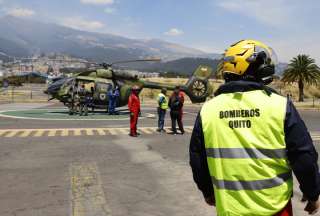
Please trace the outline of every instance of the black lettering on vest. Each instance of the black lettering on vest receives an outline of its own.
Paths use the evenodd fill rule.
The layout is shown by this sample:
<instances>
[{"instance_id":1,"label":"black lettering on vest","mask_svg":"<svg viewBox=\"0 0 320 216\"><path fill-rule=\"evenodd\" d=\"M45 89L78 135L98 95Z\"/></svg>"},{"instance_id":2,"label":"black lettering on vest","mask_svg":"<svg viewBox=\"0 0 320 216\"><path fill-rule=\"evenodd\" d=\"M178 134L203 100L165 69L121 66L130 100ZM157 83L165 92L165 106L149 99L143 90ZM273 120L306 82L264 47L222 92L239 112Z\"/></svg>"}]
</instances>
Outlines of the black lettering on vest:
<instances>
[{"instance_id":1,"label":"black lettering on vest","mask_svg":"<svg viewBox=\"0 0 320 216\"><path fill-rule=\"evenodd\" d=\"M235 118L235 110L231 110L230 113L230 118Z\"/></svg>"},{"instance_id":2,"label":"black lettering on vest","mask_svg":"<svg viewBox=\"0 0 320 216\"><path fill-rule=\"evenodd\" d=\"M246 126L247 128L251 128L251 121L249 120L246 121Z\"/></svg>"},{"instance_id":3,"label":"black lettering on vest","mask_svg":"<svg viewBox=\"0 0 320 216\"><path fill-rule=\"evenodd\" d=\"M235 120L234 123L233 123L235 128L239 128L240 127L239 124L240 126L239 122L240 121Z\"/></svg>"},{"instance_id":4,"label":"black lettering on vest","mask_svg":"<svg viewBox=\"0 0 320 216\"><path fill-rule=\"evenodd\" d=\"M229 127L232 129L234 129L233 125L233 121L229 121Z\"/></svg>"},{"instance_id":5,"label":"black lettering on vest","mask_svg":"<svg viewBox=\"0 0 320 216\"><path fill-rule=\"evenodd\" d=\"M252 109L250 111L250 117L255 117L255 111L256 110Z\"/></svg>"},{"instance_id":6,"label":"black lettering on vest","mask_svg":"<svg viewBox=\"0 0 320 216\"><path fill-rule=\"evenodd\" d=\"M220 111L220 119L223 119L224 118L223 111Z\"/></svg>"},{"instance_id":7,"label":"black lettering on vest","mask_svg":"<svg viewBox=\"0 0 320 216\"><path fill-rule=\"evenodd\" d=\"M245 117L245 110L241 110L241 117Z\"/></svg>"},{"instance_id":8,"label":"black lettering on vest","mask_svg":"<svg viewBox=\"0 0 320 216\"><path fill-rule=\"evenodd\" d=\"M239 118L241 114L241 111L240 110L236 110L236 117Z\"/></svg>"},{"instance_id":9,"label":"black lettering on vest","mask_svg":"<svg viewBox=\"0 0 320 216\"><path fill-rule=\"evenodd\" d=\"M234 121L229 121L228 124L231 129L240 128L251 128L251 121L249 120L232 120Z\"/></svg>"},{"instance_id":10,"label":"black lettering on vest","mask_svg":"<svg viewBox=\"0 0 320 216\"><path fill-rule=\"evenodd\" d=\"M249 110L245 110L245 117L249 117L250 115L250 114Z\"/></svg>"},{"instance_id":11,"label":"black lettering on vest","mask_svg":"<svg viewBox=\"0 0 320 216\"><path fill-rule=\"evenodd\" d=\"M260 117L260 109L255 109L255 115L256 117Z\"/></svg>"}]
</instances>

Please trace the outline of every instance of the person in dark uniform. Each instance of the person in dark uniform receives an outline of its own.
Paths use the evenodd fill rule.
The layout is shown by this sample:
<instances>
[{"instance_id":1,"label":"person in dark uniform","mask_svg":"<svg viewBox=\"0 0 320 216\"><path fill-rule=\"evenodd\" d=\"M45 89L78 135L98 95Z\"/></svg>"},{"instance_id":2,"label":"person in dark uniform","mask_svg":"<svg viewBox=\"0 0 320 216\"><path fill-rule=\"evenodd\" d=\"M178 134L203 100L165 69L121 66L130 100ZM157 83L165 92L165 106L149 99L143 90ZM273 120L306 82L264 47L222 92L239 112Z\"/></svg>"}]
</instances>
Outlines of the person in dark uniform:
<instances>
[{"instance_id":1,"label":"person in dark uniform","mask_svg":"<svg viewBox=\"0 0 320 216\"><path fill-rule=\"evenodd\" d=\"M78 93L79 97L79 115L82 116L84 112L85 117L86 116L88 115L88 93L85 88L85 86L83 83L80 88Z\"/></svg>"},{"instance_id":2,"label":"person in dark uniform","mask_svg":"<svg viewBox=\"0 0 320 216\"><path fill-rule=\"evenodd\" d=\"M114 104L115 106L115 102L114 89L112 87L111 85L108 91L108 111L109 115L113 115L115 111Z\"/></svg>"},{"instance_id":3,"label":"person in dark uniform","mask_svg":"<svg viewBox=\"0 0 320 216\"><path fill-rule=\"evenodd\" d=\"M181 134L184 134L184 130L182 120L183 111L184 97L183 93L180 91L180 87L178 86L177 86L171 96L169 100L170 114L172 125L172 134L175 135L177 134L176 125L177 122L178 124Z\"/></svg>"},{"instance_id":4,"label":"person in dark uniform","mask_svg":"<svg viewBox=\"0 0 320 216\"><path fill-rule=\"evenodd\" d=\"M94 95L95 91L93 85L90 89L89 98L89 106L91 107L91 111L93 114L95 110L94 101Z\"/></svg>"},{"instance_id":5,"label":"person in dark uniform","mask_svg":"<svg viewBox=\"0 0 320 216\"><path fill-rule=\"evenodd\" d=\"M78 83L75 83L70 87L69 92L70 97L69 100L69 115L73 115L76 111L76 106L78 91Z\"/></svg>"},{"instance_id":6,"label":"person in dark uniform","mask_svg":"<svg viewBox=\"0 0 320 216\"><path fill-rule=\"evenodd\" d=\"M116 111L116 107L119 105L120 91L118 85L116 85L116 86L113 93L114 100L113 101L113 108L114 112L113 113L117 115L119 113Z\"/></svg>"},{"instance_id":7,"label":"person in dark uniform","mask_svg":"<svg viewBox=\"0 0 320 216\"><path fill-rule=\"evenodd\" d=\"M294 173L299 183L304 199L308 201L304 210L311 214L315 214L319 210L320 178L318 163L318 154L314 146L310 135L303 121L291 100L278 94L275 90L271 89L267 85L272 82L276 62L273 50L261 42L252 40L243 40L234 44L226 50L222 62L222 72L225 82L215 93L215 97L204 104L196 119L190 142L190 163L195 181L199 189L203 194L205 202L209 205L216 206L217 215L252 215L293 216L291 199L294 193L292 172Z\"/></svg>"}]
</instances>

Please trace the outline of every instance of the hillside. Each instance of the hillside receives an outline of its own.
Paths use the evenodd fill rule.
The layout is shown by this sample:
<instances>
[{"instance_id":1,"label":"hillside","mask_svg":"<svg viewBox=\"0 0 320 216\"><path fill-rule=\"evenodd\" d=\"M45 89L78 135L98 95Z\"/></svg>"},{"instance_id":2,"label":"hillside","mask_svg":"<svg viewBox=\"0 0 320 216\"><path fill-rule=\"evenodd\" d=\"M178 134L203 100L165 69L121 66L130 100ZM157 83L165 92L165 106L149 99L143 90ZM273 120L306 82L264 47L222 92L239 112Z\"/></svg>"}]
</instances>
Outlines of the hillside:
<instances>
[{"instance_id":1,"label":"hillside","mask_svg":"<svg viewBox=\"0 0 320 216\"><path fill-rule=\"evenodd\" d=\"M199 50L160 40L154 39L142 40L132 39L117 35L96 33L77 30L55 24L40 22L26 19L22 19L9 16L0 18L0 51L10 55L19 56L29 56L33 54L48 53L56 52L97 61L106 61L110 62L119 60L130 59L136 59L154 56L160 57L164 60L172 60L187 57L213 57L217 55L209 54Z\"/></svg>"}]
</instances>

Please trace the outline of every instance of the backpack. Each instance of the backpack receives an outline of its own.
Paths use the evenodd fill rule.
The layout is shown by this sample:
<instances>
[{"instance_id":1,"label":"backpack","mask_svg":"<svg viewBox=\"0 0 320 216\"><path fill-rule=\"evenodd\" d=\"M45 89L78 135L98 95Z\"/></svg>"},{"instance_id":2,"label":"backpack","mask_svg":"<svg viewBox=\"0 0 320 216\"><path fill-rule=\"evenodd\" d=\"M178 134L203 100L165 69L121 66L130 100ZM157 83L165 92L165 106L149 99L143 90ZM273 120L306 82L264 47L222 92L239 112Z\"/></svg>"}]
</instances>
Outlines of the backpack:
<instances>
[{"instance_id":1,"label":"backpack","mask_svg":"<svg viewBox=\"0 0 320 216\"><path fill-rule=\"evenodd\" d=\"M181 101L179 96L175 96L172 101L171 104L171 109L174 110L179 110L181 106Z\"/></svg>"}]
</instances>

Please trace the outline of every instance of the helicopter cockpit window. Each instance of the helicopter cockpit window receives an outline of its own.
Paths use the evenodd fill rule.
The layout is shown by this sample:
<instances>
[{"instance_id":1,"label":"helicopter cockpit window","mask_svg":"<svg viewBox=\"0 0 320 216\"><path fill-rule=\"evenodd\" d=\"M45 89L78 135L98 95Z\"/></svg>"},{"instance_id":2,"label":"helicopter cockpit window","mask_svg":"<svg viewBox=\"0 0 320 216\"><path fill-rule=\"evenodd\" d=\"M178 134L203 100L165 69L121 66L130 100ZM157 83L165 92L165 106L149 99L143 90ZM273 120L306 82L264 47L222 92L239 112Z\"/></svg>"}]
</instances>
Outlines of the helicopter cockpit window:
<instances>
[{"instance_id":1,"label":"helicopter cockpit window","mask_svg":"<svg viewBox=\"0 0 320 216\"><path fill-rule=\"evenodd\" d=\"M74 79L67 79L67 81L65 83L66 86L72 85L74 81Z\"/></svg>"},{"instance_id":2,"label":"helicopter cockpit window","mask_svg":"<svg viewBox=\"0 0 320 216\"><path fill-rule=\"evenodd\" d=\"M113 87L111 83L97 83L96 85L96 89L100 92L106 92L111 88Z\"/></svg>"}]
</instances>

